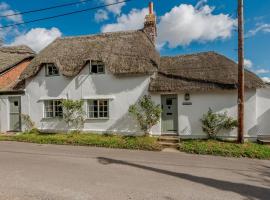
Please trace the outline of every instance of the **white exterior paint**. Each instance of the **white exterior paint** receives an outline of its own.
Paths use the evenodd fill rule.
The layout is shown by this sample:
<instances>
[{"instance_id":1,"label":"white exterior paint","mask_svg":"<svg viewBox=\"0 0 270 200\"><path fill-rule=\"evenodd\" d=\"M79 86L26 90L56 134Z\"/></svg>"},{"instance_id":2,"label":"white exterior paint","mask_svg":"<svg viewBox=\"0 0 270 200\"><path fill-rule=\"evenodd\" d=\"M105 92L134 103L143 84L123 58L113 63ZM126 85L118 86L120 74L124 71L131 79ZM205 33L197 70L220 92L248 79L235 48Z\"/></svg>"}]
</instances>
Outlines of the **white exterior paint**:
<instances>
[{"instance_id":1,"label":"white exterior paint","mask_svg":"<svg viewBox=\"0 0 270 200\"><path fill-rule=\"evenodd\" d=\"M48 99L63 99L67 98L72 99L85 99L85 111L87 111L87 99L109 99L109 119L87 119L84 125L83 131L106 132L113 132L132 133L139 132L139 129L133 119L129 116L128 111L129 106L134 103L145 94L147 94L150 77L148 76L122 77L118 77L108 73L104 74L90 74L87 66L75 77L71 78L60 75L60 76L45 77L45 68L42 68L36 76L28 80L26 84L25 96L23 98L23 106L28 108L23 110L29 115L39 129L48 130L55 130L59 131L63 130L67 130L67 126L63 120L59 119L47 119L43 118L43 110L44 100Z\"/></svg>"},{"instance_id":2,"label":"white exterior paint","mask_svg":"<svg viewBox=\"0 0 270 200\"><path fill-rule=\"evenodd\" d=\"M148 94L148 88L150 80L150 76L131 76L121 77L115 76L107 72L104 74L90 74L89 70L86 66L76 77L70 78L60 75L61 76L46 77L44 68L34 77L28 80L26 84L25 95L22 95L22 113L29 115L39 129L50 131L63 131L67 130L67 126L63 120L55 118L51 119L47 119L43 118L44 108L44 100L55 99L85 99L85 111L87 111L87 99L109 99L109 119L86 120L83 130L91 132L111 132L127 134L141 133L137 124L128 113L129 106L139 100L143 95ZM184 94L178 94L178 133L181 137L190 138L202 138L207 136L202 130L200 120L210 107L216 112L228 112L228 115L237 118L237 91L225 91L215 91L204 93L200 92L190 93L190 101L193 105L183 105L184 99ZM263 135L269 135L270 123L270 88L263 88L265 89L251 90L246 91L245 118L245 136L249 138L256 138L258 134ZM9 130L9 104L8 97L13 95L0 95L0 128L1 132L5 132ZM153 135L161 135L161 123L158 123L151 131ZM225 137L235 137L237 133L236 129L220 134ZM153 101L158 104L161 104L161 94L151 94Z\"/></svg>"}]
</instances>

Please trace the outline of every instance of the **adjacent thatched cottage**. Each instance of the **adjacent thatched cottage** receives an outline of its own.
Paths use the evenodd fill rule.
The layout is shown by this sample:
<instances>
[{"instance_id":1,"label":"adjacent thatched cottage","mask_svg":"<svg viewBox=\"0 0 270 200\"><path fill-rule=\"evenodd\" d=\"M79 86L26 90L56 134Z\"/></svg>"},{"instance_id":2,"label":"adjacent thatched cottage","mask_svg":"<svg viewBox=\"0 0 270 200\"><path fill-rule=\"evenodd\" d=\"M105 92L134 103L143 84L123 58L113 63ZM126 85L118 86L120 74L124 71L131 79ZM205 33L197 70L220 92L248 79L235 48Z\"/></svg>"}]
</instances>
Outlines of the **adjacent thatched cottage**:
<instances>
[{"instance_id":1,"label":"adjacent thatched cottage","mask_svg":"<svg viewBox=\"0 0 270 200\"><path fill-rule=\"evenodd\" d=\"M27 46L23 45L19 45L21 46L6 46L0 47L0 91L6 91L12 88L13 87L15 82L17 81L21 74L28 65L33 58L35 54L33 50Z\"/></svg>"},{"instance_id":2,"label":"adjacent thatched cottage","mask_svg":"<svg viewBox=\"0 0 270 200\"><path fill-rule=\"evenodd\" d=\"M62 119L62 112L61 99L83 99L87 117L82 130L94 132L114 132L126 134L141 133L137 125L128 113L128 108L146 94L150 94L155 102L162 106L163 111L160 123L151 129L152 135L159 135L169 133L191 138L198 137L205 137L200 124L200 117L211 108L217 112L227 111L229 115L236 117L237 111L237 65L229 59L216 53L211 52L171 57L161 57L155 48L156 28L156 18L150 5L150 14L146 16L143 30L99 34L87 36L58 38L36 56L14 84L13 88L18 91L18 95L1 95L1 121L0 127L1 131L19 131L23 128L21 124L20 113L29 115L39 129L50 131L57 131L66 130L67 126ZM251 72L246 70L246 137L255 137L259 134L267 134L270 127L267 122L270 116L270 93L261 79ZM223 134L227 137L236 135L236 130Z\"/></svg>"}]
</instances>

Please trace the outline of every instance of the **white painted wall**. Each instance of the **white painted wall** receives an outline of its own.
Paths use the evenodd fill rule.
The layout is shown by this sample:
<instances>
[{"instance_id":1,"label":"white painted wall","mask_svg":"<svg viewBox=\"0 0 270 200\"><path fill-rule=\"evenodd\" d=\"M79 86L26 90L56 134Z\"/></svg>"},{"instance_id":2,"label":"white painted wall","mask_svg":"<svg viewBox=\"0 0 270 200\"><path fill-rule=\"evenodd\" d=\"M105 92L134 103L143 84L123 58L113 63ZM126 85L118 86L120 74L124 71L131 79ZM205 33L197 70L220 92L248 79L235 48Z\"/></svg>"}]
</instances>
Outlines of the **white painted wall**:
<instances>
[{"instance_id":1,"label":"white painted wall","mask_svg":"<svg viewBox=\"0 0 270 200\"><path fill-rule=\"evenodd\" d=\"M215 112L227 112L229 116L237 118L237 91L216 91L204 93L190 93L190 94L192 105L183 105L184 99L184 94L178 94L178 113L179 117L178 119L179 133L182 137L191 138L199 138L207 136L202 130L202 128L200 120L202 117L208 110L210 108ZM245 105L245 127L246 137L252 137L256 136L257 132L256 125L257 125L256 114L256 90L246 90ZM230 131L225 131L219 135L231 136L232 137L237 135L237 129Z\"/></svg>"},{"instance_id":2,"label":"white painted wall","mask_svg":"<svg viewBox=\"0 0 270 200\"><path fill-rule=\"evenodd\" d=\"M268 85L268 87L260 89L257 90L257 111L256 113L258 122L257 129L258 135L270 135L270 88Z\"/></svg>"},{"instance_id":3,"label":"white painted wall","mask_svg":"<svg viewBox=\"0 0 270 200\"><path fill-rule=\"evenodd\" d=\"M87 131L108 132L109 131L116 132L131 133L139 131L138 127L132 118L128 115L128 109L130 105L135 103L140 97L147 93L150 79L150 76L120 77L112 75L107 72L104 74L89 74L89 68L85 67L77 77L69 78L64 76L46 77L44 68L43 67L36 76L27 81L26 88L25 101L23 101L23 107L25 107L26 114L29 114L36 124L38 128L46 130L66 130L67 127L63 120L51 119L43 119L43 101L39 99L66 97L73 99L83 99L86 97L94 97L98 95L109 96L115 97L109 101L109 110L110 116L108 120L87 120L84 126L84 130ZM85 111L88 109L85 101Z\"/></svg>"},{"instance_id":4,"label":"white painted wall","mask_svg":"<svg viewBox=\"0 0 270 200\"><path fill-rule=\"evenodd\" d=\"M110 116L108 120L86 120L84 127L84 131L99 132L114 132L126 134L131 134L140 132L139 127L128 113L129 106L134 103L146 93L147 95L150 78L149 76L119 77L109 74L109 73L98 75L89 74L89 70L86 66L77 77L69 78L64 76L46 77L44 68L34 77L28 80L26 84L25 95L22 96L22 113L29 115L39 129L59 131L68 129L63 120L55 119L43 119L43 101L40 99L67 97L71 99L80 99L88 97L95 97L98 95L113 97L109 103L109 108ZM200 92L190 93L192 105L183 105L184 99L184 94L178 94L178 132L182 137L191 138L205 137L206 135L202 130L200 120L210 107L216 112L222 112L227 111L230 116L237 118L237 91L225 91L215 91L204 93ZM270 121L270 88L263 88L265 89L251 90L246 91L245 118L245 127L246 137L256 137L258 134L265 135L269 134L270 126L269 119ZM0 131L4 132L9 130L9 104L7 95L0 95ZM153 135L161 135L161 123L158 123L151 131ZM161 104L161 98L160 94L151 94L153 101L158 104ZM231 131L223 132L222 135L235 137L237 133L237 129ZM85 101L85 111L88 109Z\"/></svg>"}]
</instances>

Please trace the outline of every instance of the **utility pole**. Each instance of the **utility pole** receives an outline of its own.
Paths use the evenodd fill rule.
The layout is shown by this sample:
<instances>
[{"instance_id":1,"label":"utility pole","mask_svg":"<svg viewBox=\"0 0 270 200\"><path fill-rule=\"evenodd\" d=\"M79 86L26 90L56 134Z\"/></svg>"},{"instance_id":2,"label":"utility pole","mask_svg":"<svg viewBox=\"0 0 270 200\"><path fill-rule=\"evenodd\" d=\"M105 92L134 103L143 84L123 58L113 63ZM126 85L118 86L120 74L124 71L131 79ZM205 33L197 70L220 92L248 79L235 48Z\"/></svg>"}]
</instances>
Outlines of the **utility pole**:
<instances>
[{"instance_id":1,"label":"utility pole","mask_svg":"<svg viewBox=\"0 0 270 200\"><path fill-rule=\"evenodd\" d=\"M238 143L244 143L244 88L245 90L244 81L244 25L243 20L244 22L244 17L243 10L244 12L243 5L243 0L238 0Z\"/></svg>"}]
</instances>

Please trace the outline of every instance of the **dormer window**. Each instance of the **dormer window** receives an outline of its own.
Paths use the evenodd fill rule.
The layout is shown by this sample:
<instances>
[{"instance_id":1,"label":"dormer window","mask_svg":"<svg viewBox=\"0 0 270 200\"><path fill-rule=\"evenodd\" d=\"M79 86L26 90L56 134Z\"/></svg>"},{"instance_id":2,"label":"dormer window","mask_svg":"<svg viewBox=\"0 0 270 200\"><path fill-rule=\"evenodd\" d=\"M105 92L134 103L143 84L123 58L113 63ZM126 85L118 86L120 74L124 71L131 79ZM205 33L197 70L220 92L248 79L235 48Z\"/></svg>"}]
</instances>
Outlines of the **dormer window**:
<instances>
[{"instance_id":1,"label":"dormer window","mask_svg":"<svg viewBox=\"0 0 270 200\"><path fill-rule=\"evenodd\" d=\"M92 60L89 62L90 66L90 73L93 74L104 74L105 72L105 66L103 62L102 61L98 61Z\"/></svg>"},{"instance_id":2,"label":"dormer window","mask_svg":"<svg viewBox=\"0 0 270 200\"><path fill-rule=\"evenodd\" d=\"M45 66L46 76L58 76L59 75L59 71L57 67L52 63L48 63L44 64Z\"/></svg>"}]
</instances>

